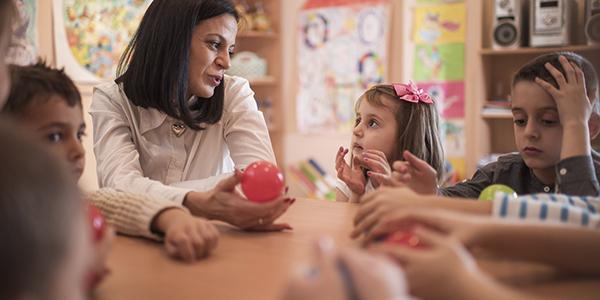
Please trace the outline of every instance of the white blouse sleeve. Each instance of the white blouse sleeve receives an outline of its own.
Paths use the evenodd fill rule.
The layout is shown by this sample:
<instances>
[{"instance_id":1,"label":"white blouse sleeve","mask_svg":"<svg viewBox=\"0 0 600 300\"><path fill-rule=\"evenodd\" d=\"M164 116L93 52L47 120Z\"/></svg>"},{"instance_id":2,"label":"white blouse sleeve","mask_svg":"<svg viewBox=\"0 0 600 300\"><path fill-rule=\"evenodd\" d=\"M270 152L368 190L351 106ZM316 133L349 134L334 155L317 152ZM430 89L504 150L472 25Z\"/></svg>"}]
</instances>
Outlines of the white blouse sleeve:
<instances>
[{"instance_id":1,"label":"white blouse sleeve","mask_svg":"<svg viewBox=\"0 0 600 300\"><path fill-rule=\"evenodd\" d=\"M251 163L258 160L264 160L276 163L276 161L272 147L267 126L262 112L258 110L256 100L247 80L237 77L230 77L231 85L225 90L226 104L224 115L224 137L230 151L230 155L234 162L237 169L242 169Z\"/></svg>"},{"instance_id":2,"label":"white blouse sleeve","mask_svg":"<svg viewBox=\"0 0 600 300\"><path fill-rule=\"evenodd\" d=\"M185 196L192 189L168 186L158 181L150 179L144 176L139 159L139 155L132 134L134 124L127 119L126 108L118 101L128 101L123 99L117 88L112 89L94 88L93 97L90 112L93 122L94 152L96 156L98 178L100 187L108 187L137 194L148 195L173 201L178 204L182 204Z\"/></svg>"}]
</instances>

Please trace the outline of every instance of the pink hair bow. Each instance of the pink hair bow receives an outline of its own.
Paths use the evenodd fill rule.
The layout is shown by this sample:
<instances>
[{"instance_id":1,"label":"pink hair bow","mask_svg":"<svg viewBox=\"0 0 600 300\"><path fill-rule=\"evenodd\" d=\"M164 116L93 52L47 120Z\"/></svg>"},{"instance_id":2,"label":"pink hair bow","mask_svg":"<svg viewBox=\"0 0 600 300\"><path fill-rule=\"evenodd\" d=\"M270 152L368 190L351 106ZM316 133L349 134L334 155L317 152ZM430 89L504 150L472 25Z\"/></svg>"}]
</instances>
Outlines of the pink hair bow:
<instances>
[{"instance_id":1,"label":"pink hair bow","mask_svg":"<svg viewBox=\"0 0 600 300\"><path fill-rule=\"evenodd\" d=\"M408 102L415 103L422 102L428 104L433 104L433 100L424 90L419 88L411 81L407 84L403 84L399 83L397 84L393 84L393 87L396 93L399 98Z\"/></svg>"}]
</instances>

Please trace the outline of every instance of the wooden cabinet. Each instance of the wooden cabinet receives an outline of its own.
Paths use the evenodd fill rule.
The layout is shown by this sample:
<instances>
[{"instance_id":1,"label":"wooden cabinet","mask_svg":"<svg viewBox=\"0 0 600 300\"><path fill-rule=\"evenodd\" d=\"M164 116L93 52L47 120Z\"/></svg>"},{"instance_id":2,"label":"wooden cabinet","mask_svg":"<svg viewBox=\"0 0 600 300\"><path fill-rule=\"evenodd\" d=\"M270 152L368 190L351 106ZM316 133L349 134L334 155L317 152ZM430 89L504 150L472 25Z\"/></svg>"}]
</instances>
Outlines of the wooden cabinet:
<instances>
[{"instance_id":1,"label":"wooden cabinet","mask_svg":"<svg viewBox=\"0 0 600 300\"><path fill-rule=\"evenodd\" d=\"M257 101L259 108L264 113L267 123L274 151L279 165L284 163L283 139L284 129L282 98L281 78L282 70L282 43L280 34L281 32L281 0L245 0L240 3L246 3L248 7L253 8L258 6L263 8L271 24L271 31L257 31L250 28L241 21L236 43L236 52L247 51L251 51L267 61L267 76L259 78L249 78L251 88L256 93L255 97Z\"/></svg>"},{"instance_id":2,"label":"wooden cabinet","mask_svg":"<svg viewBox=\"0 0 600 300\"><path fill-rule=\"evenodd\" d=\"M510 93L512 76L523 64L536 57L543 54L560 51L572 51L585 57L593 63L597 71L600 71L600 45L591 46L586 45L583 34L583 10L585 1L578 0L578 16L575 44L562 47L534 48L528 47L498 50L492 48L491 35L493 23L493 0L466 0L469 8L468 20L469 24L466 53L467 57L466 93L467 99L467 176L471 176L475 170L478 160L491 153L504 153L518 150L515 148L512 121L512 115L510 110L489 112L484 110L485 105L489 100L501 98L507 99Z\"/></svg>"}]
</instances>

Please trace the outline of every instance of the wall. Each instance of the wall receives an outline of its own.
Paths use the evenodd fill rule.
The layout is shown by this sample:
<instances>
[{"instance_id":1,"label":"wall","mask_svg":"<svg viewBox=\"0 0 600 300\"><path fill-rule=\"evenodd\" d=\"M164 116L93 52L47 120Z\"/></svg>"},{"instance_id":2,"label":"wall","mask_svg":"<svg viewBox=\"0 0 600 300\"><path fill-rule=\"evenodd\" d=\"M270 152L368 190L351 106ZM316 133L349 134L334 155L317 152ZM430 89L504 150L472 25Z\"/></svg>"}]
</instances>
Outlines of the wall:
<instances>
[{"instance_id":1,"label":"wall","mask_svg":"<svg viewBox=\"0 0 600 300\"><path fill-rule=\"evenodd\" d=\"M296 44L298 28L298 13L304 1L296 0L292 1L286 1L286 5L282 5L282 14L281 19L291 21L282 24L283 56L283 86L286 134L284 139L285 165L293 164L308 157L314 157L331 174L335 176L334 165L336 151L341 146L348 147L350 143L351 133L307 134L299 133L296 128L296 108L297 76L296 56L297 48ZM391 38L389 55L390 59L389 78L390 82L397 82L402 81L402 63L401 59L403 52L401 40ZM402 8L404 4L402 0L390 0L392 10L391 17L391 37L400 36L404 27L402 17Z\"/></svg>"}]
</instances>

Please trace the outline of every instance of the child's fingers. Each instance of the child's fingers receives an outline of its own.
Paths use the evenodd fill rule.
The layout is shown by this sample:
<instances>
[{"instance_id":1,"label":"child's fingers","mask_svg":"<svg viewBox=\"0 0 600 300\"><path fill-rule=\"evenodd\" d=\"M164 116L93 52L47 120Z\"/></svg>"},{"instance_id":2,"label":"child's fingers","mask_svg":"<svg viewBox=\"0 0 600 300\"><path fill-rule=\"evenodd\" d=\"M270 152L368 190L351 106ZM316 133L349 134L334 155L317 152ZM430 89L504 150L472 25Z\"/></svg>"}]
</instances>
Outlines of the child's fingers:
<instances>
[{"instance_id":1,"label":"child's fingers","mask_svg":"<svg viewBox=\"0 0 600 300\"><path fill-rule=\"evenodd\" d=\"M417 157L410 152L408 151L403 151L403 156L408 163L414 168L418 171L424 171L430 168L429 164L426 162Z\"/></svg>"},{"instance_id":2,"label":"child's fingers","mask_svg":"<svg viewBox=\"0 0 600 300\"><path fill-rule=\"evenodd\" d=\"M381 151L373 149L368 149L363 153L366 154L367 154L378 157L382 160L384 161L388 161L387 160L386 154Z\"/></svg>"},{"instance_id":3,"label":"child's fingers","mask_svg":"<svg viewBox=\"0 0 600 300\"><path fill-rule=\"evenodd\" d=\"M196 230L191 230L190 235L191 244L193 248L194 252L194 259L200 259L204 257L208 254L208 250L209 248L207 244L207 240L205 240L205 238L202 233L201 233Z\"/></svg>"},{"instance_id":4,"label":"child's fingers","mask_svg":"<svg viewBox=\"0 0 600 300\"><path fill-rule=\"evenodd\" d=\"M551 95L556 99L557 97L558 91L553 85L538 77L536 77L535 80L535 82L539 85Z\"/></svg>"},{"instance_id":5,"label":"child's fingers","mask_svg":"<svg viewBox=\"0 0 600 300\"><path fill-rule=\"evenodd\" d=\"M395 183L389 175L370 171L368 173L369 178L373 180L380 185L389 186L395 186Z\"/></svg>"},{"instance_id":6,"label":"child's fingers","mask_svg":"<svg viewBox=\"0 0 600 300\"><path fill-rule=\"evenodd\" d=\"M567 83L577 83L576 78L575 70L572 65L570 61L565 57L561 55L560 57L559 55L559 60L566 74L566 79Z\"/></svg>"},{"instance_id":7,"label":"child's fingers","mask_svg":"<svg viewBox=\"0 0 600 300\"><path fill-rule=\"evenodd\" d=\"M418 252L423 250L417 250L407 247L403 247L387 245L383 243L379 243L369 247L369 250L376 253L383 254L391 258L395 261L401 265L405 266L416 259L418 255L423 254Z\"/></svg>"},{"instance_id":8,"label":"child's fingers","mask_svg":"<svg viewBox=\"0 0 600 300\"><path fill-rule=\"evenodd\" d=\"M440 233L428 228L421 226L417 226L414 231L414 235L419 238L420 242L423 242L424 245L431 246L435 247L445 245L447 244L447 237Z\"/></svg>"},{"instance_id":9,"label":"child's fingers","mask_svg":"<svg viewBox=\"0 0 600 300\"><path fill-rule=\"evenodd\" d=\"M392 168L393 170L399 173L408 173L410 168L409 163L405 161L395 161L394 163L393 161Z\"/></svg>"},{"instance_id":10,"label":"child's fingers","mask_svg":"<svg viewBox=\"0 0 600 300\"><path fill-rule=\"evenodd\" d=\"M580 85L583 85L584 89L586 92L587 95L587 89L585 79L585 75L582 69L580 68L576 65L574 65L577 81Z\"/></svg>"},{"instance_id":11,"label":"child's fingers","mask_svg":"<svg viewBox=\"0 0 600 300\"><path fill-rule=\"evenodd\" d=\"M566 79L560 71L551 64L550 63L546 63L544 66L551 74L557 82L559 86L560 87L564 86L567 82Z\"/></svg>"},{"instance_id":12,"label":"child's fingers","mask_svg":"<svg viewBox=\"0 0 600 300\"><path fill-rule=\"evenodd\" d=\"M359 236L363 233L368 234L371 230L377 223L380 218L381 213L376 211L372 213L361 220L361 222L355 226L354 230L352 232L350 237L355 238Z\"/></svg>"},{"instance_id":13,"label":"child's fingers","mask_svg":"<svg viewBox=\"0 0 600 300\"><path fill-rule=\"evenodd\" d=\"M194 261L195 256L193 248L191 244L186 236L182 234L178 234L177 236L168 241L168 244L172 245L175 249L176 256L180 258L185 261L190 262Z\"/></svg>"}]
</instances>

